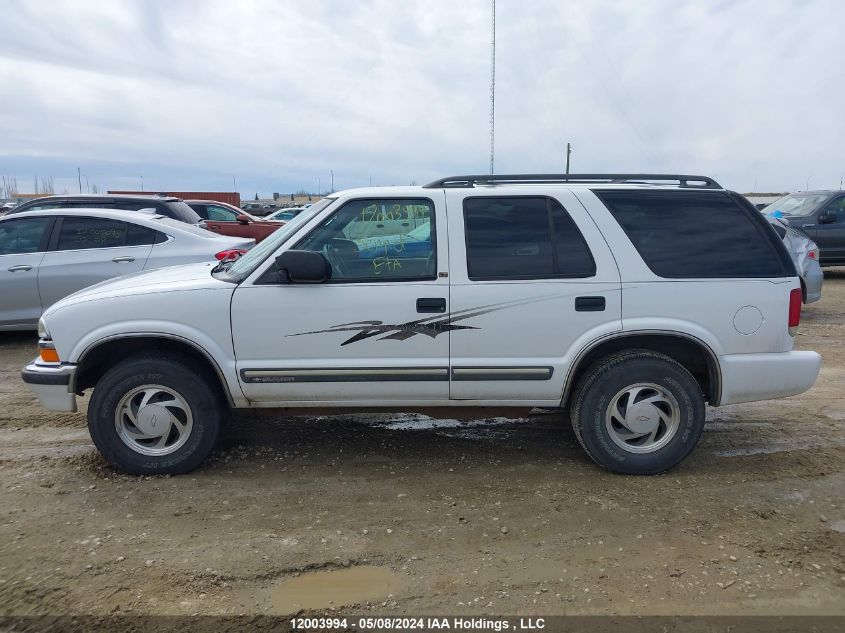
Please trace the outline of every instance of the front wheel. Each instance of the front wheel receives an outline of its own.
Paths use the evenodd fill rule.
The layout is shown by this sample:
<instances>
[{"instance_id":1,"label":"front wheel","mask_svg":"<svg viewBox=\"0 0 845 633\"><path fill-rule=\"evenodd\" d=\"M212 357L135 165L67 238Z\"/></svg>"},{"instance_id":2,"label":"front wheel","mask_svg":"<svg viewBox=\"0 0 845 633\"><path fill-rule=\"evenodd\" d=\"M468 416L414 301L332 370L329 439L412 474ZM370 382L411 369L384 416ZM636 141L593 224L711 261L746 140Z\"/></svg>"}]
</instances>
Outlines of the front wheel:
<instances>
[{"instance_id":1,"label":"front wheel","mask_svg":"<svg viewBox=\"0 0 845 633\"><path fill-rule=\"evenodd\" d=\"M685 459L696 445L703 430L705 417L704 400L700 387L694 377L682 366L667 356L645 350L634 350L609 356L593 365L576 387L570 412L572 424L579 441L592 459L609 470L624 474L657 474L673 467Z\"/></svg>"},{"instance_id":2,"label":"front wheel","mask_svg":"<svg viewBox=\"0 0 845 633\"><path fill-rule=\"evenodd\" d=\"M204 370L187 357L155 357L144 355L131 358L109 369L96 385L88 409L88 425L91 436L100 453L116 467L130 474L140 475L163 474L179 474L191 471L209 456L215 445L221 428L224 403Z\"/></svg>"}]
</instances>

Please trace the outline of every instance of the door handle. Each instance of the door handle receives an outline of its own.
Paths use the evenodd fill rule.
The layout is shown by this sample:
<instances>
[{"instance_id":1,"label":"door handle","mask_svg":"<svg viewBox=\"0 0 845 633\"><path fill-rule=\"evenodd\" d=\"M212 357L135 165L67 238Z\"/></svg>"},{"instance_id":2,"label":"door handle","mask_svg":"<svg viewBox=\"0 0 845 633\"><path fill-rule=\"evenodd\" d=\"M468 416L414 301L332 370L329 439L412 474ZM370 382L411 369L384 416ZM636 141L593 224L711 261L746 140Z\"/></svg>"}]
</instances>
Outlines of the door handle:
<instances>
[{"instance_id":1,"label":"door handle","mask_svg":"<svg viewBox=\"0 0 845 633\"><path fill-rule=\"evenodd\" d=\"M606 303L605 297L601 296L583 296L581 297L576 297L575 302L575 311L605 311Z\"/></svg>"},{"instance_id":2,"label":"door handle","mask_svg":"<svg viewBox=\"0 0 845 633\"><path fill-rule=\"evenodd\" d=\"M804 224L800 227L804 229L808 228L812 228L816 225L812 224Z\"/></svg>"},{"instance_id":3,"label":"door handle","mask_svg":"<svg viewBox=\"0 0 845 633\"><path fill-rule=\"evenodd\" d=\"M11 272L28 271L32 269L32 266L28 265L14 265L16 266L9 267L7 271Z\"/></svg>"},{"instance_id":4,"label":"door handle","mask_svg":"<svg viewBox=\"0 0 845 633\"><path fill-rule=\"evenodd\" d=\"M416 301L416 309L418 313L446 313L446 298L418 298Z\"/></svg>"},{"instance_id":5,"label":"door handle","mask_svg":"<svg viewBox=\"0 0 845 633\"><path fill-rule=\"evenodd\" d=\"M125 263L132 262L136 259L135 258L130 256L120 256L112 259L113 262L118 263Z\"/></svg>"}]
</instances>

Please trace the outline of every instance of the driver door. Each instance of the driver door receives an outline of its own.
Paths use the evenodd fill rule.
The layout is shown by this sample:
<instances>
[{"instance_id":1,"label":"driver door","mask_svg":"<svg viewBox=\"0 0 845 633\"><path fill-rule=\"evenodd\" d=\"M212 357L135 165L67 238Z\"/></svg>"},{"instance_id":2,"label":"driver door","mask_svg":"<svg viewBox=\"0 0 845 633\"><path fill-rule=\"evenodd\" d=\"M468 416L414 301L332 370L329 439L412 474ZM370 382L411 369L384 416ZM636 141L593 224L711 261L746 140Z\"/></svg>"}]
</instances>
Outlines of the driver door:
<instances>
[{"instance_id":1,"label":"driver door","mask_svg":"<svg viewBox=\"0 0 845 633\"><path fill-rule=\"evenodd\" d=\"M811 236L819 247L821 262L826 265L845 263L845 196L838 196L826 204L817 214L816 224L812 228ZM823 224L819 220L824 216L826 220Z\"/></svg>"},{"instance_id":2,"label":"driver door","mask_svg":"<svg viewBox=\"0 0 845 633\"><path fill-rule=\"evenodd\" d=\"M251 401L280 406L295 402L387 406L395 402L428 404L448 402L449 310L445 208L442 199L412 198L352 199L343 201L287 248L322 252L332 267L332 279L322 284L279 283L274 275L274 256L234 292L232 304L232 331L239 377L244 394Z\"/></svg>"}]
</instances>

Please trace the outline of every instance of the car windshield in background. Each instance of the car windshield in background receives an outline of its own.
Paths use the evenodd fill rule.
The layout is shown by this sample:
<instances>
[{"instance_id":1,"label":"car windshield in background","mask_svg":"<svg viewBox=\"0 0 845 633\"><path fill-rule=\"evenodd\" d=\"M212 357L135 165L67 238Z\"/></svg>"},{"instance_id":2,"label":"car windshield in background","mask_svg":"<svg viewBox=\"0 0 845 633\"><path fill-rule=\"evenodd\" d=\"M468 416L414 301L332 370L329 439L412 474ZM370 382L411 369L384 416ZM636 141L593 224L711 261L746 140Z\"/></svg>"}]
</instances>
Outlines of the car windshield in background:
<instances>
[{"instance_id":1,"label":"car windshield in background","mask_svg":"<svg viewBox=\"0 0 845 633\"><path fill-rule=\"evenodd\" d=\"M170 201L165 203L167 207L171 210L175 218L190 224L196 224L200 222L202 218L188 205L182 201Z\"/></svg>"},{"instance_id":2,"label":"car windshield in background","mask_svg":"<svg viewBox=\"0 0 845 633\"><path fill-rule=\"evenodd\" d=\"M807 216L813 213L822 204L828 199L829 194L807 193L803 194L797 193L785 196L769 205L761 211L765 214L776 214L790 216Z\"/></svg>"},{"instance_id":3,"label":"car windshield in background","mask_svg":"<svg viewBox=\"0 0 845 633\"><path fill-rule=\"evenodd\" d=\"M234 261L224 272L229 279L239 281L245 278L290 236L296 230L329 205L336 201L336 198L325 198L299 214L294 218L274 232L246 254Z\"/></svg>"}]
</instances>

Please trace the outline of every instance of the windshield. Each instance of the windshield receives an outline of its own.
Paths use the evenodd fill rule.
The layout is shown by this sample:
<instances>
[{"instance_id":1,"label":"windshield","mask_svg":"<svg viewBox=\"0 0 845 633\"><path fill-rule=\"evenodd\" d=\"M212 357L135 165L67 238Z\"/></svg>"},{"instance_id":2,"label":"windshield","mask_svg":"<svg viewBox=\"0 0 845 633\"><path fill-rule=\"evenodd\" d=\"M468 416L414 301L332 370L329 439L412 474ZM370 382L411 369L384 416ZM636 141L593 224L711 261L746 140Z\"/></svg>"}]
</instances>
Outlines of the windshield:
<instances>
[{"instance_id":1,"label":"windshield","mask_svg":"<svg viewBox=\"0 0 845 633\"><path fill-rule=\"evenodd\" d=\"M820 207L828 198L830 194L824 193L802 193L798 194L789 194L765 207L761 212L765 214L770 214L779 217L780 215L801 217L810 215Z\"/></svg>"},{"instance_id":2,"label":"windshield","mask_svg":"<svg viewBox=\"0 0 845 633\"><path fill-rule=\"evenodd\" d=\"M233 262L225 271L228 277L242 280L251 273L291 235L300 227L321 211L334 202L337 198L325 198L312 206L308 210L301 213L278 229L244 255Z\"/></svg>"}]
</instances>

